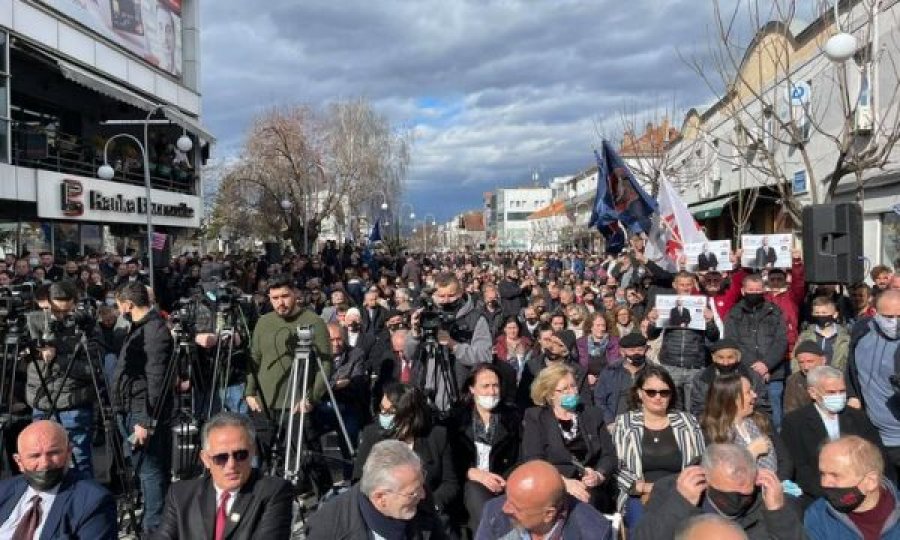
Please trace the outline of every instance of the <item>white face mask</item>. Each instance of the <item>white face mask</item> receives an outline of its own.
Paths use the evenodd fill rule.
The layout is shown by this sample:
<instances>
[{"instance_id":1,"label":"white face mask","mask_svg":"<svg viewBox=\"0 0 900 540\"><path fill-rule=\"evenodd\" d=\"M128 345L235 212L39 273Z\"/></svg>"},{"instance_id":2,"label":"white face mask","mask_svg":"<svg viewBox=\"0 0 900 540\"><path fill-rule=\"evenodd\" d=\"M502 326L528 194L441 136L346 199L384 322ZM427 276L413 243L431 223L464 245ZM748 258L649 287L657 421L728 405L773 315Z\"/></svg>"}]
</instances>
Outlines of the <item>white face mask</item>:
<instances>
[{"instance_id":1,"label":"white face mask","mask_svg":"<svg viewBox=\"0 0 900 540\"><path fill-rule=\"evenodd\" d=\"M493 410L499 404L500 400L500 396L475 396L476 402L481 408L488 410Z\"/></svg>"}]
</instances>

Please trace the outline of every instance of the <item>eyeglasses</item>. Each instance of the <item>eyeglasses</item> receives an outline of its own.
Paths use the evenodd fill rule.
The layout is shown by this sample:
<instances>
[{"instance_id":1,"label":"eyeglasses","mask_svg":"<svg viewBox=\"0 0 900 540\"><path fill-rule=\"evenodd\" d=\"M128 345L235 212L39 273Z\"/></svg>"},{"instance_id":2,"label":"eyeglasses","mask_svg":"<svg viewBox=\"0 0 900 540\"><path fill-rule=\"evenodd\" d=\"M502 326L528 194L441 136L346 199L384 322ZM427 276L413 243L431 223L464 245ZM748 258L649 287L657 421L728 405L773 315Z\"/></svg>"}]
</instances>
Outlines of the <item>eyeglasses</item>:
<instances>
[{"instance_id":1,"label":"eyeglasses","mask_svg":"<svg viewBox=\"0 0 900 540\"><path fill-rule=\"evenodd\" d=\"M665 398L670 398L673 392L669 389L659 389L661 390L653 389L642 389L642 390L647 396L651 398L655 398L658 396Z\"/></svg>"},{"instance_id":2,"label":"eyeglasses","mask_svg":"<svg viewBox=\"0 0 900 540\"><path fill-rule=\"evenodd\" d=\"M230 453L222 453L209 456L211 460L217 467L223 467L228 463L229 457L233 458L236 463L243 463L249 458L250 452L246 449L240 449L242 450L237 450Z\"/></svg>"},{"instance_id":3,"label":"eyeglasses","mask_svg":"<svg viewBox=\"0 0 900 540\"><path fill-rule=\"evenodd\" d=\"M394 494L399 495L409 500L413 500L424 499L425 495L424 489L420 487L412 493L405 493L400 491L392 490L386 490L389 492Z\"/></svg>"}]
</instances>

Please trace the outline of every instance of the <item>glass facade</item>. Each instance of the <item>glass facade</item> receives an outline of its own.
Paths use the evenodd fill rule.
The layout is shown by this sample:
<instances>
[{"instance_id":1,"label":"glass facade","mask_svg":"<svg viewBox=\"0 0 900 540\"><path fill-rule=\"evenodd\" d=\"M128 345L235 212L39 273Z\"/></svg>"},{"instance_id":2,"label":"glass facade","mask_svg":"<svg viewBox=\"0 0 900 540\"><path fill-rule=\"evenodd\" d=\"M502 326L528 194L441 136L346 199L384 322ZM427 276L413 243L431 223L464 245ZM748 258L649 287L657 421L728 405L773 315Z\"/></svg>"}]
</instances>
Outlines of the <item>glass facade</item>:
<instances>
[{"instance_id":1,"label":"glass facade","mask_svg":"<svg viewBox=\"0 0 900 540\"><path fill-rule=\"evenodd\" d=\"M892 212L883 214L882 223L882 255L881 260L883 264L890 266L895 269L900 268L900 216L896 213Z\"/></svg>"}]
</instances>

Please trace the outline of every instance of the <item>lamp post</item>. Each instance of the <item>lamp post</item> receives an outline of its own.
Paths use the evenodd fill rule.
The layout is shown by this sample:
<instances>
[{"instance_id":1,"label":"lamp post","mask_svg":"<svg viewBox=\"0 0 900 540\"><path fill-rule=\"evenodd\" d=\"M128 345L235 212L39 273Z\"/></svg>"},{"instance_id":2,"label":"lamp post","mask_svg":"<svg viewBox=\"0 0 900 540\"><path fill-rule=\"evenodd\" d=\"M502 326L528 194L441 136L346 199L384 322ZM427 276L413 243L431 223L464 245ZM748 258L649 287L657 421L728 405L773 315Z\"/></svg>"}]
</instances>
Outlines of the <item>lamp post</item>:
<instances>
[{"instance_id":1,"label":"lamp post","mask_svg":"<svg viewBox=\"0 0 900 540\"><path fill-rule=\"evenodd\" d=\"M416 216L413 205L410 203L402 203L399 210L398 217L398 235L402 233L403 217L403 209L408 206L410 211L409 216L409 221L414 221Z\"/></svg>"},{"instance_id":2,"label":"lamp post","mask_svg":"<svg viewBox=\"0 0 900 540\"><path fill-rule=\"evenodd\" d=\"M149 157L147 149L148 133L151 117L160 111L170 111L177 112L173 107L157 104L150 110L144 120L135 122L143 125L143 143L132 135L125 133L120 133L109 138L104 145L103 156L103 164L99 168L97 174L100 179L111 180L115 177L115 170L108 164L107 155L110 142L117 138L122 137L130 139L137 144L142 154L143 160L144 179L146 194L147 240L147 254L151 289L155 291L154 263L153 258L153 233L152 210L151 178L149 168ZM182 134L176 141L176 148L185 153L190 152L194 144L183 127Z\"/></svg>"},{"instance_id":3,"label":"lamp post","mask_svg":"<svg viewBox=\"0 0 900 540\"><path fill-rule=\"evenodd\" d=\"M577 244L575 238L575 233L579 226L579 214L578 209L583 206L590 208L590 205L585 201L581 201L576 204L574 209L573 238L573 245Z\"/></svg>"},{"instance_id":4,"label":"lamp post","mask_svg":"<svg viewBox=\"0 0 900 540\"><path fill-rule=\"evenodd\" d=\"M433 230L436 223L436 217L432 214L427 214L424 216L423 229L423 251L427 254L428 246L428 237L427 239L428 232L428 228L429 222ZM432 221L427 220L430 216Z\"/></svg>"},{"instance_id":5,"label":"lamp post","mask_svg":"<svg viewBox=\"0 0 900 540\"><path fill-rule=\"evenodd\" d=\"M293 208L293 202L288 199L284 199L279 202L281 207L285 213L285 217L289 234L291 236L291 222L293 221L293 217L291 211Z\"/></svg>"}]
</instances>

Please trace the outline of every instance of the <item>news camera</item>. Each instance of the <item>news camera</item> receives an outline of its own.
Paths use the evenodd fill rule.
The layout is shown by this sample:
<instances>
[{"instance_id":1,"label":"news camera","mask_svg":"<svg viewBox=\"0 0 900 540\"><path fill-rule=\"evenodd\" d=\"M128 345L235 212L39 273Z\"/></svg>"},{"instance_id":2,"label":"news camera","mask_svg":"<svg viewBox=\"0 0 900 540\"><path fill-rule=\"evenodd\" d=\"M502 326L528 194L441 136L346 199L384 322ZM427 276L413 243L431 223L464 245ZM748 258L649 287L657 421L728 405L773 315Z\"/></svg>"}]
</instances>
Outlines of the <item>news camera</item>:
<instances>
[{"instance_id":1,"label":"news camera","mask_svg":"<svg viewBox=\"0 0 900 540\"><path fill-rule=\"evenodd\" d=\"M33 283L26 283L19 285L0 287L0 330L14 331L23 331L26 325L26 313L36 309L34 294L35 287Z\"/></svg>"},{"instance_id":2,"label":"news camera","mask_svg":"<svg viewBox=\"0 0 900 540\"><path fill-rule=\"evenodd\" d=\"M420 297L420 301L423 307L419 320L423 338L426 341L432 341L437 342L437 335L439 330L443 329L450 332L455 320L455 313L449 312L442 309L433 299L433 289L424 289Z\"/></svg>"}]
</instances>

